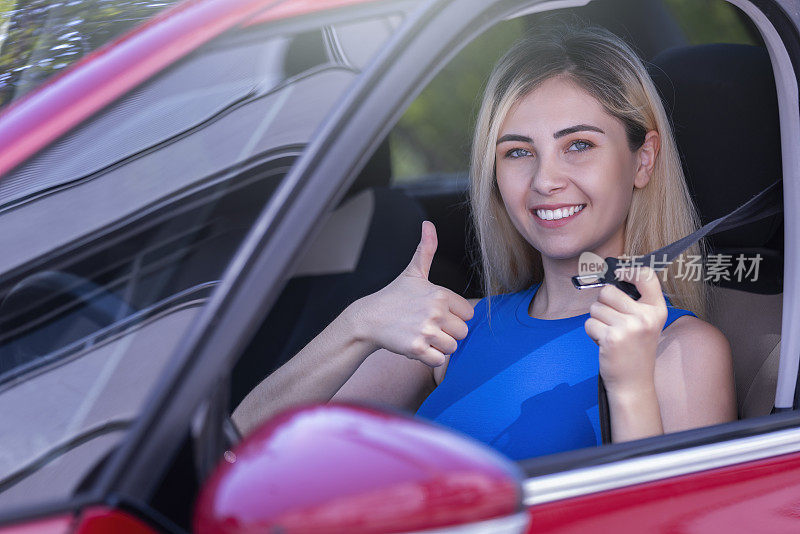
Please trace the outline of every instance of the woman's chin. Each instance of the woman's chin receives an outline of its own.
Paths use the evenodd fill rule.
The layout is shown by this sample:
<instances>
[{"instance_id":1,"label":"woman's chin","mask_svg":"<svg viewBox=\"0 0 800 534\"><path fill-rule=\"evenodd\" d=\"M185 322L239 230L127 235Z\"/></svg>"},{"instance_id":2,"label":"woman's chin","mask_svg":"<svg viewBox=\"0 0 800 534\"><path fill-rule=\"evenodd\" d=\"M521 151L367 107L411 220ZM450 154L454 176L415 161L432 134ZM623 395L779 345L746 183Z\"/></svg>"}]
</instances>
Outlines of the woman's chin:
<instances>
[{"instance_id":1,"label":"woman's chin","mask_svg":"<svg viewBox=\"0 0 800 534\"><path fill-rule=\"evenodd\" d=\"M533 242L529 241L532 246L539 252L543 259L558 261L577 260L585 252L592 252L605 256L612 255L614 250L623 248L621 239L619 247L611 246L615 241L609 238L603 239L570 239L574 236L561 236L560 238L552 239L538 239Z\"/></svg>"},{"instance_id":2,"label":"woman's chin","mask_svg":"<svg viewBox=\"0 0 800 534\"><path fill-rule=\"evenodd\" d=\"M558 261L577 260L586 249L582 247L543 247L538 249L543 259Z\"/></svg>"}]
</instances>

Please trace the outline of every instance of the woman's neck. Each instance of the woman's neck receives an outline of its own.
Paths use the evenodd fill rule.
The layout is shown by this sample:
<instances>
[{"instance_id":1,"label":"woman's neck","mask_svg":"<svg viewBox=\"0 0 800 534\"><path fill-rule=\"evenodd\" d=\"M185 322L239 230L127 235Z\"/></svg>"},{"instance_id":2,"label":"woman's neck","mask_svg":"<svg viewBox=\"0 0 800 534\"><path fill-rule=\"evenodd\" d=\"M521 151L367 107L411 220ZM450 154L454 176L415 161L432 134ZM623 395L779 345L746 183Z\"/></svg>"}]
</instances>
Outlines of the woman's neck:
<instances>
[{"instance_id":1,"label":"woman's neck","mask_svg":"<svg viewBox=\"0 0 800 534\"><path fill-rule=\"evenodd\" d=\"M563 259L549 258L542 256L544 278L536 293L535 297L529 306L528 312L531 317L542 319L560 319L588 313L590 305L596 301L600 288L577 290L572 283L572 277L578 274L579 258ZM619 257L622 253L623 247L621 242L617 246L605 247L601 250L596 251L597 255L603 258L611 256Z\"/></svg>"},{"instance_id":2,"label":"woman's neck","mask_svg":"<svg viewBox=\"0 0 800 534\"><path fill-rule=\"evenodd\" d=\"M537 291L535 297L529 307L528 313L532 317L542 319L558 319L580 315L588 312L590 305L597 300L599 288L578 290L572 285L571 277L577 274L578 263L576 259L573 269L565 266L557 271L545 268L544 278Z\"/></svg>"}]
</instances>

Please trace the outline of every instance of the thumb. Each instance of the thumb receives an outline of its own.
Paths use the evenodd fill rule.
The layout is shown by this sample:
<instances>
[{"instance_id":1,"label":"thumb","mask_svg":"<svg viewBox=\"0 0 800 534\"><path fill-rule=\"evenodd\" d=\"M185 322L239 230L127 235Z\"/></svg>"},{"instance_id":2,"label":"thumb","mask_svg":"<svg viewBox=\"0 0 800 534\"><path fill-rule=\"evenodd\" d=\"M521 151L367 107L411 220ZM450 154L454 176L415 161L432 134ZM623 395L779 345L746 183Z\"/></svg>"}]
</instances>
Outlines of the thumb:
<instances>
[{"instance_id":1,"label":"thumb","mask_svg":"<svg viewBox=\"0 0 800 534\"><path fill-rule=\"evenodd\" d=\"M407 275L419 276L427 279L435 252L438 244L435 226L429 221L423 221L421 239L413 256L408 266L405 271Z\"/></svg>"}]
</instances>

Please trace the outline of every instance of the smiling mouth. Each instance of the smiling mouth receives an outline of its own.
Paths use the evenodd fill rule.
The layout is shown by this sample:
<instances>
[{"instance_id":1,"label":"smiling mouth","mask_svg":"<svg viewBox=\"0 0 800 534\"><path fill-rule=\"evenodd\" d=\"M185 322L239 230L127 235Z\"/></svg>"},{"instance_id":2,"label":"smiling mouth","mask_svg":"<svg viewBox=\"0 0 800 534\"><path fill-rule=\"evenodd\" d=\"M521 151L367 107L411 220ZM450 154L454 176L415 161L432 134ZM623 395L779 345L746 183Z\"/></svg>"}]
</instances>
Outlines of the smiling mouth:
<instances>
[{"instance_id":1,"label":"smiling mouth","mask_svg":"<svg viewBox=\"0 0 800 534\"><path fill-rule=\"evenodd\" d=\"M549 221L552 220L558 220L570 217L581 211L587 205L583 204L577 204L579 205L567 206L553 210L547 209L540 209L530 210L540 219Z\"/></svg>"}]
</instances>

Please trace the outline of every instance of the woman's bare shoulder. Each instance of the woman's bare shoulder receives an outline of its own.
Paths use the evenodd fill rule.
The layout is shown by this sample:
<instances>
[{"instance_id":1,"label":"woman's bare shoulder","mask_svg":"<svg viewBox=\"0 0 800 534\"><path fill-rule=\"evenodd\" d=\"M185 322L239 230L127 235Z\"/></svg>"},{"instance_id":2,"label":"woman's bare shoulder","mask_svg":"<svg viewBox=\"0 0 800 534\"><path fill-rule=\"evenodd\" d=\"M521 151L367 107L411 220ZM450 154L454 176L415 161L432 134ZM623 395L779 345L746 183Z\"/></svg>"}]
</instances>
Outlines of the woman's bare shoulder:
<instances>
[{"instance_id":1,"label":"woman's bare shoulder","mask_svg":"<svg viewBox=\"0 0 800 534\"><path fill-rule=\"evenodd\" d=\"M432 368L433 373L433 377L436 385L438 386L444 378L449 361L450 355L446 355L444 364L438 367ZM474 308L481 299L482 298L472 298L467 300Z\"/></svg>"},{"instance_id":2,"label":"woman's bare shoulder","mask_svg":"<svg viewBox=\"0 0 800 534\"><path fill-rule=\"evenodd\" d=\"M656 384L665 432L688 429L733 420L736 416L735 390L731 352L729 342L722 332L713 325L698 318L686 315L677 319L664 330L659 346L656 364Z\"/></svg>"},{"instance_id":3,"label":"woman's bare shoulder","mask_svg":"<svg viewBox=\"0 0 800 534\"><path fill-rule=\"evenodd\" d=\"M727 339L723 333L713 325L703 320L691 315L685 315L677 319L664 330L662 336L663 340L670 344L679 343L683 344L696 343L695 348L703 347L710 349L724 349L729 351L730 349Z\"/></svg>"},{"instance_id":4,"label":"woman's bare shoulder","mask_svg":"<svg viewBox=\"0 0 800 534\"><path fill-rule=\"evenodd\" d=\"M731 358L731 352L729 342L723 333L712 324L693 316L685 315L677 319L663 331L661 341L659 342L658 355L658 360L681 360L681 365L685 370L687 366L700 365L707 365L712 362L728 365Z\"/></svg>"}]
</instances>

